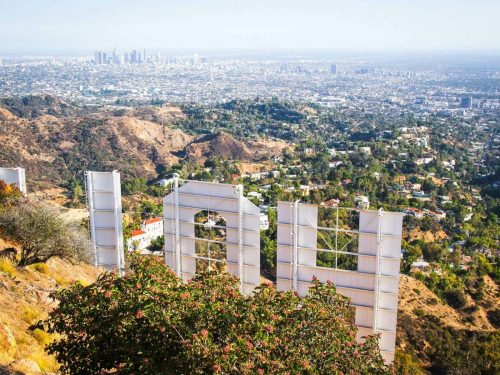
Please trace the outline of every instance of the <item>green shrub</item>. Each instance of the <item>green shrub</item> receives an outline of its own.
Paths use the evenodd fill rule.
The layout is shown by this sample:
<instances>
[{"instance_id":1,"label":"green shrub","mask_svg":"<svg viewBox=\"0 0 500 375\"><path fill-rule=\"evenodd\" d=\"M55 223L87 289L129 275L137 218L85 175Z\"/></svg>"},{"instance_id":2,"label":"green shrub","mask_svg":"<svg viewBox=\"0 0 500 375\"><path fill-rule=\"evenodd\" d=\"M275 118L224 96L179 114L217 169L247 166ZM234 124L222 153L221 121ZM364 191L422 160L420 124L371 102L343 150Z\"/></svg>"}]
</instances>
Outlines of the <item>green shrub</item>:
<instances>
[{"instance_id":1,"label":"green shrub","mask_svg":"<svg viewBox=\"0 0 500 375\"><path fill-rule=\"evenodd\" d=\"M190 374L224 373L239 374L301 373L320 374L350 373L369 374L387 374L391 369L384 365L378 349L378 337L370 336L363 345L356 342L356 329L351 321L349 299L338 294L332 284L322 284L315 280L308 296L300 297L292 292L278 292L270 285L262 285L251 295L245 296L240 293L238 280L225 273L203 273L185 284L169 269L156 259L132 257L131 272L121 278L114 274L105 274L95 283L87 287L77 284L53 295L61 302L47 320L37 326L49 333L57 333L59 338L48 346L49 353L56 355L63 372L75 374L102 373L128 374L132 373L151 374L165 373Z\"/></svg>"},{"instance_id":2,"label":"green shrub","mask_svg":"<svg viewBox=\"0 0 500 375\"><path fill-rule=\"evenodd\" d=\"M466 304L466 299L465 295L463 291L458 289L451 289L443 292L443 296L448 304L452 307L457 308L461 308L465 306Z\"/></svg>"}]
</instances>

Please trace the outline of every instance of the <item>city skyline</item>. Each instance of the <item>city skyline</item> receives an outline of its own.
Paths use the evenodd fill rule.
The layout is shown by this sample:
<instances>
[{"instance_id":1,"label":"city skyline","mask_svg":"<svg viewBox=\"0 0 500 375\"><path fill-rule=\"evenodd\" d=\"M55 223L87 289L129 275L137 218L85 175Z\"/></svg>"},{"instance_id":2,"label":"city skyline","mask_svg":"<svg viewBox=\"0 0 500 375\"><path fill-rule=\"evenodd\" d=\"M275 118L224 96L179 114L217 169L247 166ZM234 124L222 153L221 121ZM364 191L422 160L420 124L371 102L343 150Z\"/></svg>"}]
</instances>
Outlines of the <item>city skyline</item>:
<instances>
[{"instance_id":1,"label":"city skyline","mask_svg":"<svg viewBox=\"0 0 500 375\"><path fill-rule=\"evenodd\" d=\"M226 50L259 51L278 50L403 51L434 51L499 50L500 26L495 18L500 12L500 3L488 0L477 1L473 5L468 1L441 1L436 4L430 1L424 1L417 4L387 0L376 2L358 0L347 3L318 0L305 6L299 1L275 1L270 4L260 0L237 5L226 0L185 2L149 0L138 5L130 1L118 1L74 3L41 0L16 3L2 1L2 7L9 16L0 26L0 53L83 53L120 46L121 50L131 50L137 45L150 50Z\"/></svg>"}]
</instances>

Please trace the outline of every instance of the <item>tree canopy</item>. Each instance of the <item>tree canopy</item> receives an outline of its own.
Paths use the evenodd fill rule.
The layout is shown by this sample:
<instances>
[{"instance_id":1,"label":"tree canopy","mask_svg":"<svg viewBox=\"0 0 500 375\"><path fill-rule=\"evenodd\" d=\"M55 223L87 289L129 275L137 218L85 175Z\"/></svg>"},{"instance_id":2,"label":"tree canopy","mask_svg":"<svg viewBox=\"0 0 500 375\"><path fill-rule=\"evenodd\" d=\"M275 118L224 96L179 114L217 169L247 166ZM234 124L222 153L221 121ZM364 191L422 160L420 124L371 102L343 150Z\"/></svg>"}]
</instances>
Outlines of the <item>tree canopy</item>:
<instances>
[{"instance_id":1,"label":"tree canopy","mask_svg":"<svg viewBox=\"0 0 500 375\"><path fill-rule=\"evenodd\" d=\"M356 343L356 327L352 324L352 312L348 298L338 294L331 283L322 284L315 280L308 296L300 297L292 292L277 292L271 285L262 285L252 294L245 296L240 291L237 279L221 272L205 272L184 283L168 268L154 258L132 257L130 271L122 278L113 273L106 273L90 286L75 285L54 295L61 302L45 322L41 322L36 326L50 333L57 333L55 341L48 346L48 351L56 356L63 372L75 374L101 373L182 374L299 374L383 374L391 372L391 368L383 363L379 350L377 336L369 336L364 343Z\"/></svg>"}]
</instances>

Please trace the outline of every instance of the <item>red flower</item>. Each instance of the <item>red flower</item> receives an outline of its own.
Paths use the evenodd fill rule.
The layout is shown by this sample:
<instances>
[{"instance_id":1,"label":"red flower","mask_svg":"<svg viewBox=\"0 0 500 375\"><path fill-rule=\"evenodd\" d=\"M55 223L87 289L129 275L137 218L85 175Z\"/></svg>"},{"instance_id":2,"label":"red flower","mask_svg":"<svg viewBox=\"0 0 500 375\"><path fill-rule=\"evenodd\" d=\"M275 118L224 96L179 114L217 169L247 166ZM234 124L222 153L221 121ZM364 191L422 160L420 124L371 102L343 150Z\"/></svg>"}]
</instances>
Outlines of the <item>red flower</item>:
<instances>
[{"instance_id":1,"label":"red flower","mask_svg":"<svg viewBox=\"0 0 500 375\"><path fill-rule=\"evenodd\" d=\"M136 314L136 318L137 318L139 319L144 317L144 313L140 310L138 310Z\"/></svg>"},{"instance_id":2,"label":"red flower","mask_svg":"<svg viewBox=\"0 0 500 375\"><path fill-rule=\"evenodd\" d=\"M221 372L222 369L220 365L216 364L214 364L213 367L212 366L214 372Z\"/></svg>"},{"instance_id":3,"label":"red flower","mask_svg":"<svg viewBox=\"0 0 500 375\"><path fill-rule=\"evenodd\" d=\"M208 331L204 329L201 331L201 335L203 338L207 338L208 336Z\"/></svg>"}]
</instances>

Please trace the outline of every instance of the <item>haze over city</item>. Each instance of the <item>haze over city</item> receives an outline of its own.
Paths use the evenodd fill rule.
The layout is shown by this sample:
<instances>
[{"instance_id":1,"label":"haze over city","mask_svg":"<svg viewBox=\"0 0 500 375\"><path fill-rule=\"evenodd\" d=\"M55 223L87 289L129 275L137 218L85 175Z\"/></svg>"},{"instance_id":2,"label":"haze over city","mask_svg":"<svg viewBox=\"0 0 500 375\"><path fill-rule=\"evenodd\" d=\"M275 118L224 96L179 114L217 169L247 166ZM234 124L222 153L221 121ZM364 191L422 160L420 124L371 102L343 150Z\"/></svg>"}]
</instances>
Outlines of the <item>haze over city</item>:
<instances>
[{"instance_id":1,"label":"haze over city","mask_svg":"<svg viewBox=\"0 0 500 375\"><path fill-rule=\"evenodd\" d=\"M1 0L0 4L3 15L0 27L0 53L78 53L117 47L131 49L139 45L144 48L159 50L184 50L188 49L207 50L308 50L315 49L361 51L388 50L427 50L442 51L465 50L499 50L500 26L498 19L500 2L493 0L468 1L464 0L418 1L370 0L339 1L317 0L306 2L297 0L253 1L242 2L225 0L205 1L198 0L182 1L170 1L149 0L139 2L126 0L68 2L63 0L15 1Z\"/></svg>"}]
</instances>

